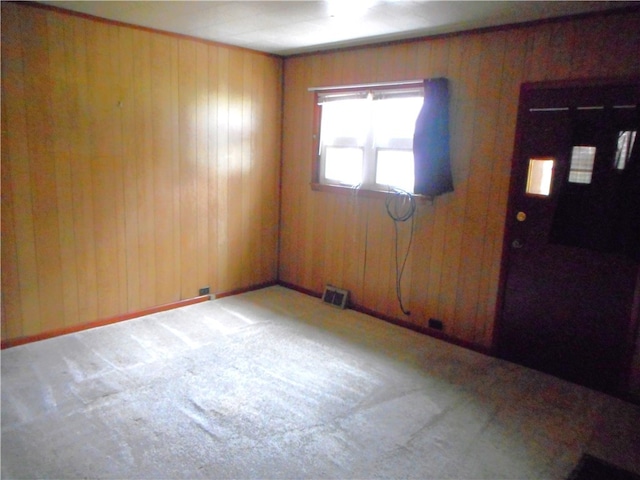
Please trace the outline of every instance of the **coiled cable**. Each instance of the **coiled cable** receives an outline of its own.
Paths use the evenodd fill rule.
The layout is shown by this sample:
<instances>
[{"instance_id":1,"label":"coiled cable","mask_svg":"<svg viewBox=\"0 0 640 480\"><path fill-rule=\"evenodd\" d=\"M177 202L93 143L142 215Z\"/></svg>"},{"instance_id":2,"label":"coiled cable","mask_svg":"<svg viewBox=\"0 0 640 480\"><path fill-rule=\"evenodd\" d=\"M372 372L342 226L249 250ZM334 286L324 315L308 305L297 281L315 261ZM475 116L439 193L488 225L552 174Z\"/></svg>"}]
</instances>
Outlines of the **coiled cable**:
<instances>
[{"instance_id":1,"label":"coiled cable","mask_svg":"<svg viewBox=\"0 0 640 480\"><path fill-rule=\"evenodd\" d=\"M394 222L395 242L395 258L396 280L396 295L402 312L406 315L410 315L410 311L405 308L402 299L401 283L407 260L410 250L414 234L416 203L415 197L410 193L397 187L390 190L385 202L387 213ZM398 225L411 219L411 231L409 241L401 263L398 258L399 242Z\"/></svg>"}]
</instances>

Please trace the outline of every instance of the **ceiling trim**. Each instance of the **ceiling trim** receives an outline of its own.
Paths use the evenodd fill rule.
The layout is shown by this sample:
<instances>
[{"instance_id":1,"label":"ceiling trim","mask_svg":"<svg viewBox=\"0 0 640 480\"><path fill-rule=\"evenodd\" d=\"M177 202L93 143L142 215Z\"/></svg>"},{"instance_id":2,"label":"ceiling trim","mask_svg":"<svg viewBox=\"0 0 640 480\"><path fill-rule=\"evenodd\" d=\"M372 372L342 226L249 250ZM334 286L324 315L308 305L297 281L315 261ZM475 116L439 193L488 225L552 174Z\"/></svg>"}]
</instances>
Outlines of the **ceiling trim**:
<instances>
[{"instance_id":1,"label":"ceiling trim","mask_svg":"<svg viewBox=\"0 0 640 480\"><path fill-rule=\"evenodd\" d=\"M52 5L40 3L29 0L6 0L14 4L46 10L82 18L116 26L131 28L147 32L160 34L179 39L191 40L208 45L243 51L266 56L270 58L283 59L366 49L373 47L383 47L437 39L450 38L465 35L480 34L524 28L529 28L546 24L559 23L588 18L604 17L639 12L640 4L596 11L579 13L528 21L454 31L394 40L375 40L375 38L363 39L361 44L345 46L336 45L333 48L327 45L320 46L315 50L285 55L281 55L202 38L134 24L105 18Z\"/></svg>"},{"instance_id":2,"label":"ceiling trim","mask_svg":"<svg viewBox=\"0 0 640 480\"><path fill-rule=\"evenodd\" d=\"M286 59L330 53L342 52L366 49L373 47L383 47L423 41L455 37L464 35L481 34L525 28L531 28L546 24L561 23L577 20L595 17L603 17L640 12L640 1L638 5L634 5L597 11L579 13L541 19L483 27L473 28L463 30L425 35L409 38L393 40L381 40L369 39L366 44L346 46L331 48L324 48L317 50L292 54L283 56Z\"/></svg>"},{"instance_id":3,"label":"ceiling trim","mask_svg":"<svg viewBox=\"0 0 640 480\"><path fill-rule=\"evenodd\" d=\"M179 39L191 40L209 45L248 52L278 59L284 59L284 56L220 42L189 35L177 33L110 19L75 11L52 5L40 3L34 1L6 0L17 5L31 7L55 12L61 14L73 16L115 26L131 28L151 33L161 34Z\"/></svg>"}]
</instances>

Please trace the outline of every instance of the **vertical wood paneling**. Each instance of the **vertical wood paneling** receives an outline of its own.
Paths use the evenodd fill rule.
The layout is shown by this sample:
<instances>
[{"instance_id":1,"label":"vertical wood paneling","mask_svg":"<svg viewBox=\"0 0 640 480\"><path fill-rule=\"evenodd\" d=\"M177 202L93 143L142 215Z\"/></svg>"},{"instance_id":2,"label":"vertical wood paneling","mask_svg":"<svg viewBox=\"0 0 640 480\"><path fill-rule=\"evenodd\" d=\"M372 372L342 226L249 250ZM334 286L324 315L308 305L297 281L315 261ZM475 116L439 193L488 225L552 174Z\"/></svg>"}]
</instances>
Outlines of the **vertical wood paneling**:
<instances>
[{"instance_id":1,"label":"vertical wood paneling","mask_svg":"<svg viewBox=\"0 0 640 480\"><path fill-rule=\"evenodd\" d=\"M117 315L119 308L118 246L116 231L117 227L115 200L116 190L115 165L115 145L112 141L116 132L116 119L117 99L115 95L114 74L111 68L110 29L106 24L97 24L87 31L87 57L88 79L90 87L89 105L91 134L91 157L92 198L96 247L96 264L98 288L98 318L106 318Z\"/></svg>"},{"instance_id":2,"label":"vertical wood paneling","mask_svg":"<svg viewBox=\"0 0 640 480\"><path fill-rule=\"evenodd\" d=\"M127 270L125 208L125 181L122 173L126 164L122 152L123 139L122 134L122 112L123 102L120 87L119 33L119 29L111 28L109 34L109 43L110 63L112 79L111 86L114 92L115 105L113 119L113 135L110 141L114 144L113 153L114 158L113 165L115 214L115 240L117 249L118 301L117 312L129 311L128 300L128 285Z\"/></svg>"},{"instance_id":3,"label":"vertical wood paneling","mask_svg":"<svg viewBox=\"0 0 640 480\"><path fill-rule=\"evenodd\" d=\"M231 51L229 55L230 66L235 64L237 68L229 68L228 79L228 149L227 158L228 162L227 203L228 214L226 218L228 237L227 249L229 258L228 262L228 284L230 289L237 288L241 283L242 271L241 266L243 261L242 216L235 214L241 209L243 204L242 193L243 189L242 180L242 134L241 127L243 119L242 100L241 91L244 87L243 80L243 70L242 66L243 54L237 51Z\"/></svg>"},{"instance_id":4,"label":"vertical wood paneling","mask_svg":"<svg viewBox=\"0 0 640 480\"><path fill-rule=\"evenodd\" d=\"M196 268L193 276L195 284L194 290L191 296L196 295L201 287L208 286L209 247L208 242L209 228L208 201L209 179L209 103L208 98L209 78L208 47L204 44L196 43L196 67L195 71L196 85L196 172L195 176L196 182L196 198L195 211L197 222L196 247Z\"/></svg>"},{"instance_id":5,"label":"vertical wood paneling","mask_svg":"<svg viewBox=\"0 0 640 480\"><path fill-rule=\"evenodd\" d=\"M494 321L511 160L514 138L519 89L522 82L640 74L640 64L636 61L640 38L640 14L630 13L577 20L569 20L488 33L476 33L408 43L301 56L285 60L285 99L284 103L282 215L280 279L320 293L325 283L334 282L351 290L354 303L424 327L430 317L443 319L448 336L490 348ZM312 191L309 186L312 158L313 101L306 89L310 87L447 76L450 81L451 150L455 192L436 199L433 205L423 202L418 207L416 231L402 296L412 312L409 317L402 316L395 298L395 276L393 226L386 213L383 200ZM401 246L407 237L404 231L400 236ZM616 52L615 61L608 52ZM338 253L339 261L330 254Z\"/></svg>"},{"instance_id":6,"label":"vertical wood paneling","mask_svg":"<svg viewBox=\"0 0 640 480\"><path fill-rule=\"evenodd\" d=\"M56 202L58 210L60 251L63 294L64 321L72 323L77 322L77 291L74 287L76 283L75 276L75 259L73 252L71 186L71 169L67 152L68 141L66 134L69 124L65 99L67 95L66 88L67 83L64 59L65 60L64 24L61 20L54 17L48 17L47 22L49 53L49 68L51 77L51 130L52 146L50 154L53 160L53 167L55 172L56 196ZM51 39L59 39L54 44Z\"/></svg>"},{"instance_id":7,"label":"vertical wood paneling","mask_svg":"<svg viewBox=\"0 0 640 480\"><path fill-rule=\"evenodd\" d=\"M488 243L486 238L487 212L490 207L489 203L488 186L491 180L491 169L495 162L491 155L495 148L495 131L497 120L501 82L501 71L504 59L505 37L501 34L489 38L485 36L481 39L481 52L476 91L473 95L476 100L474 109L473 134L470 152L471 163L469 169L469 179L462 234L464 246L463 259L459 275L460 281L458 285L456 317L463 319L464 333L458 334L464 338L473 338L477 327L477 311L483 309L484 298L479 298L479 291L487 279L482 277L483 269L484 252Z\"/></svg>"},{"instance_id":8,"label":"vertical wood paneling","mask_svg":"<svg viewBox=\"0 0 640 480\"><path fill-rule=\"evenodd\" d=\"M179 56L178 75L178 94L179 98L178 117L180 204L179 227L181 231L188 231L192 234L181 236L180 251L180 261L181 281L180 290L182 299L197 294L197 223L197 162L197 139L196 116L197 100L192 96L196 89L196 47L193 42L186 40L179 40L178 47Z\"/></svg>"},{"instance_id":9,"label":"vertical wood paneling","mask_svg":"<svg viewBox=\"0 0 640 480\"><path fill-rule=\"evenodd\" d=\"M445 327L446 331L456 337L463 338L469 332L472 319L460 316L466 307L464 292L460 287L466 275L475 274L467 269L467 262L471 256L476 254L466 245L471 239L464 238L465 217L471 179L470 174L472 164L475 160L472 146L474 133L474 116L477 99L478 78L481 52L481 38L475 35L468 37L456 37L450 46L449 73L452 78L451 107L451 146L452 164L456 193L451 195L442 268L441 303L442 319L451 325ZM456 319L453 323L443 319Z\"/></svg>"},{"instance_id":10,"label":"vertical wood paneling","mask_svg":"<svg viewBox=\"0 0 640 480\"><path fill-rule=\"evenodd\" d=\"M229 126L227 120L230 112L229 97L229 50L219 50L218 55L218 65L217 69L218 75L218 100L217 105L218 109L217 134L217 165L219 174L217 179L218 203L218 213L217 217L218 233L218 289L223 290L230 288L229 283L230 263L229 240L228 217L233 214L229 207L228 193L229 189L229 175L222 175L221 172L230 172L229 155Z\"/></svg>"},{"instance_id":11,"label":"vertical wood paneling","mask_svg":"<svg viewBox=\"0 0 640 480\"><path fill-rule=\"evenodd\" d=\"M207 89L208 113L208 180L209 184L208 193L208 213L210 217L208 223L208 238L209 258L207 276L210 288L214 292L219 291L218 267L219 263L218 230L218 155L218 91L218 48L208 48L208 62L207 75L209 83Z\"/></svg>"},{"instance_id":12,"label":"vertical wood paneling","mask_svg":"<svg viewBox=\"0 0 640 480\"><path fill-rule=\"evenodd\" d=\"M302 278L302 259L294 253L296 243L299 244L299 237L305 233L300 228L306 223L300 213L304 196L309 194L306 189L294 188L283 188L281 199L281 234L279 247L280 269L279 273L282 278L297 279ZM283 105L283 124L294 125L300 121L298 106L307 103L304 98L305 94L303 72L301 68L304 62L300 59L293 59L286 62L284 88L290 101ZM282 172L282 185L294 185L304 177L303 171L306 165L302 159L301 150L302 138L298 135L283 135L283 153L284 157L293 159ZM282 261L288 257L296 260L292 261ZM306 244L306 240L300 247L303 248Z\"/></svg>"},{"instance_id":13,"label":"vertical wood paneling","mask_svg":"<svg viewBox=\"0 0 640 480\"><path fill-rule=\"evenodd\" d=\"M3 340L37 334L196 296L200 287L209 285L214 293L275 280L277 260L282 60L261 54L104 23L26 5L2 2L2 249Z\"/></svg>"},{"instance_id":14,"label":"vertical wood paneling","mask_svg":"<svg viewBox=\"0 0 640 480\"><path fill-rule=\"evenodd\" d=\"M166 148L170 148L171 156L165 160L165 174L169 176L166 183L170 190L163 189L156 194L165 196L165 201L172 204L173 215L165 243L156 242L156 261L168 262L170 266L166 275L166 280L158 277L158 289L161 289L160 282L165 281L171 286L167 293L167 297L157 296L156 303L163 303L164 299L182 298L181 293L181 278L180 274L181 262L181 240L184 234L180 227L180 201L183 190L175 183L180 177L180 144L178 135L180 124L180 118L178 114L180 106L179 73L178 64L180 57L179 42L174 38L161 49L169 58L168 62L170 79L162 90L163 96L169 99L170 106L162 120L167 124L166 131L169 135L169 142L165 144ZM156 217L168 214L159 209L156 204ZM162 235L162 231L158 230L158 235ZM173 247L173 254L168 253ZM168 240L172 233L174 238ZM155 137L160 139L160 133ZM155 170L156 176L159 170ZM168 192L172 193L167 197ZM154 35L154 40L158 40ZM156 51L159 56L160 51Z\"/></svg>"},{"instance_id":15,"label":"vertical wood paneling","mask_svg":"<svg viewBox=\"0 0 640 480\"><path fill-rule=\"evenodd\" d=\"M0 252L2 269L2 291L1 328L2 338L20 335L21 321L10 325L7 320L15 318L21 320L22 314L20 307L20 293L18 288L19 282L17 264L17 249L15 231L13 187L9 161L1 169L1 186L3 205L2 203L1 219L2 239ZM7 113L3 102L2 107L2 137L3 148L7 148L8 143ZM7 291L17 292L17 295L6 295Z\"/></svg>"},{"instance_id":16,"label":"vertical wood paneling","mask_svg":"<svg viewBox=\"0 0 640 480\"><path fill-rule=\"evenodd\" d=\"M22 33L25 76L24 75L25 97L30 100L25 102L30 183L29 187L32 201L32 212L38 276L39 303L47 307L40 310L40 324L31 326L26 334L34 333L42 329L52 329L61 326L64 314L63 293L60 280L62 276L58 219L57 190L55 170L55 164L50 157L53 146L52 129L53 124L51 98L50 94L52 85L49 69L49 52L47 16L42 12L36 12L29 21L23 23ZM28 72L41 71L42 75L33 75Z\"/></svg>"},{"instance_id":17,"label":"vertical wood paneling","mask_svg":"<svg viewBox=\"0 0 640 480\"><path fill-rule=\"evenodd\" d=\"M158 36L151 36L150 52L151 72L151 133L152 162L149 167L148 173L153 195L153 213L155 220L155 251L150 251L155 267L155 274L151 279L155 284L155 302L160 304L175 301L181 298L182 277L174 274L181 269L181 227L180 223L182 188L175 189L175 180L180 179L182 164L180 160L181 137L180 123L181 118L178 114L178 103L181 92L178 86L178 56L179 42L173 38Z\"/></svg>"},{"instance_id":18,"label":"vertical wood paneling","mask_svg":"<svg viewBox=\"0 0 640 480\"><path fill-rule=\"evenodd\" d=\"M242 56L242 82L245 93L239 106L241 110L241 119L240 142L241 146L240 161L241 183L242 188L240 196L241 210L247 213L241 217L241 232L237 242L241 245L240 280L241 284L250 284L255 270L255 265L251 265L250 252L256 249L256 239L250 236L250 224L255 223L255 212L252 198L255 194L252 188L251 173L252 156L253 154L251 141L252 111L253 78L252 65L252 55L245 52ZM239 240L246 239L246 241Z\"/></svg>"},{"instance_id":19,"label":"vertical wood paneling","mask_svg":"<svg viewBox=\"0 0 640 480\"><path fill-rule=\"evenodd\" d=\"M258 115L254 119L255 124L254 131L263 131L265 135L258 135L260 148L257 150L254 165L258 166L260 178L264 179L259 184L260 195L255 196L259 206L259 218L263 240L260 246L261 273L259 278L277 278L280 211L280 181L281 169L279 160L276 168L261 161L260 158L281 158L281 123L280 118L282 114L282 82L283 72L281 63L270 62L265 58L260 58L259 63L254 65L254 77L260 78L256 98L265 100L253 102ZM278 119L277 123L271 119Z\"/></svg>"},{"instance_id":20,"label":"vertical wood paneling","mask_svg":"<svg viewBox=\"0 0 640 480\"><path fill-rule=\"evenodd\" d=\"M125 241L124 252L126 261L127 295L127 310L136 311L142 309L141 293L139 235L138 227L139 223L137 184L139 176L139 165L135 162L124 162L122 173L124 193L124 223ZM132 29L121 28L118 32L120 87L119 103L121 128L122 134L121 154L123 158L134 158L136 145L134 137L125 133L135 129L134 73L133 44L134 38Z\"/></svg>"},{"instance_id":21,"label":"vertical wood paneling","mask_svg":"<svg viewBox=\"0 0 640 480\"><path fill-rule=\"evenodd\" d=\"M24 100L24 60L21 37L22 24L16 6L12 4L2 4L2 92L4 100L2 104L2 265L3 332L7 335L16 336L22 335L27 326L27 322L39 326L40 312L38 297L37 275L32 208L29 184L29 164L22 159L28 158L27 130ZM10 297L19 303L4 302ZM10 225L10 231L5 231L6 225ZM9 97L15 101L5 101Z\"/></svg>"},{"instance_id":22,"label":"vertical wood paneling","mask_svg":"<svg viewBox=\"0 0 640 480\"><path fill-rule=\"evenodd\" d=\"M166 230L161 229L158 220L162 221L163 217L157 214L154 176L162 175L162 171L154 171L154 163L161 164L162 155L167 149L161 138L163 132L157 125L165 119L158 111L164 103L164 89L158 90L166 71L156 64L164 59L162 53L157 56L152 54L152 36L147 32L133 31L133 43L136 47L133 59L133 94L132 101L134 105L134 154L136 159L137 175L135 182L137 194L137 207L136 212L138 220L137 243L139 262L139 283L140 298L143 308L153 304L158 297L164 299L163 293L158 290L167 280L162 267L163 263L156 263L157 251L166 250ZM166 62L160 64L166 67ZM167 215L166 209L162 214Z\"/></svg>"},{"instance_id":23,"label":"vertical wood paneling","mask_svg":"<svg viewBox=\"0 0 640 480\"><path fill-rule=\"evenodd\" d=\"M73 122L70 127L73 134L72 148L75 156L75 160L72 177L74 231L76 243L77 274L78 282L79 318L82 323L98 317L98 290L96 262L96 253L97 245L95 240L93 207L92 203L93 187L91 176L91 164L92 160L91 143L90 88L88 77L86 33L89 28L87 23L74 17L70 19L69 35L71 40L68 52L68 79L72 79L70 96L67 100L71 110Z\"/></svg>"},{"instance_id":24,"label":"vertical wood paneling","mask_svg":"<svg viewBox=\"0 0 640 480\"><path fill-rule=\"evenodd\" d=\"M314 221L322 219L316 219L315 215L309 214L315 207L316 200L319 194L308 190L303 190L299 198L298 211L302 215L293 221L296 230L303 228L299 235L294 241L293 247L294 251L300 248L300 239L305 239L302 248L303 256L300 267L306 285L313 285L317 289L322 288L322 279L313 275L314 265L321 260L314 260ZM314 80L312 76L314 66L312 62L302 62L300 76L302 92L302 103L290 106L295 110L297 120L299 141L296 152L297 157L300 161L308 156L312 158L318 154L313 150L313 145L310 141L313 134L313 95L306 91L305 85L311 85ZM309 163L302 161L299 167L299 178L308 179L311 171ZM302 222L299 228L297 222ZM285 94L288 92L285 87Z\"/></svg>"}]
</instances>

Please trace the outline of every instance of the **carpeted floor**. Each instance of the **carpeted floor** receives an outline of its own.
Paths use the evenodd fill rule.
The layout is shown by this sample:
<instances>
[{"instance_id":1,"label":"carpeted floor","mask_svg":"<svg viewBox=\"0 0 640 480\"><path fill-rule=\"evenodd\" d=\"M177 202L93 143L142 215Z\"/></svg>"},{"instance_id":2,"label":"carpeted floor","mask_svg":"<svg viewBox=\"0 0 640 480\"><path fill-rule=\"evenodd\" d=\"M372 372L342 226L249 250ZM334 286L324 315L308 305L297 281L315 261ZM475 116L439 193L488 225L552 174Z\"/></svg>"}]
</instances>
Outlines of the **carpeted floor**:
<instances>
[{"instance_id":1,"label":"carpeted floor","mask_svg":"<svg viewBox=\"0 0 640 480\"><path fill-rule=\"evenodd\" d=\"M623 469L640 472L640 408L549 376L467 350L353 312L335 309L315 299L278 286L2 351L2 478L412 478L473 479L568 478L585 451Z\"/></svg>"}]
</instances>

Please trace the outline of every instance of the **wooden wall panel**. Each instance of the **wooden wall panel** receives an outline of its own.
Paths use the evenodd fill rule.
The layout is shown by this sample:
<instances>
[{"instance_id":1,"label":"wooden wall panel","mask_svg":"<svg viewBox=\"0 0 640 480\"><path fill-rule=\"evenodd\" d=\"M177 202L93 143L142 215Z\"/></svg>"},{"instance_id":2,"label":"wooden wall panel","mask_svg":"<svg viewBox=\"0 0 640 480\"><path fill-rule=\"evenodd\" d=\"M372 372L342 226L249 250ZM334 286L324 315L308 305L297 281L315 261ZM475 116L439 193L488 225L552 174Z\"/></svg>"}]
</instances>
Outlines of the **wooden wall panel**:
<instances>
[{"instance_id":1,"label":"wooden wall panel","mask_svg":"<svg viewBox=\"0 0 640 480\"><path fill-rule=\"evenodd\" d=\"M599 77L639 75L640 15L636 12L575 19L482 33L472 33L400 44L297 56L285 60L284 81L283 157L280 280L320 293L327 282L349 289L355 304L424 327L430 317L443 319L447 336L485 348L491 347L514 134L519 91L522 82ZM306 90L310 87L332 86L445 76L451 81L451 145L455 192L418 205L415 236L403 286L403 298L412 315L403 316L395 298L395 277L393 225L384 208L384 200L314 191L309 187L313 157L313 95ZM400 235L401 243L407 239L406 231Z\"/></svg>"},{"instance_id":2,"label":"wooden wall panel","mask_svg":"<svg viewBox=\"0 0 640 480\"><path fill-rule=\"evenodd\" d=\"M36 274L37 270L35 252L31 199L29 184L29 163L19 159L28 158L28 153L26 115L24 101L24 60L20 27L16 11L12 9L2 10L1 20L2 46L2 95L17 98L15 102L2 101L2 261L2 268L3 334L9 336L19 336L23 334L26 322L39 324L40 315ZM9 322L7 318L15 318L16 322Z\"/></svg>"},{"instance_id":3,"label":"wooden wall panel","mask_svg":"<svg viewBox=\"0 0 640 480\"><path fill-rule=\"evenodd\" d=\"M179 102L180 97L179 82L179 42L175 38L153 35L151 39L151 79L152 133L151 142L152 162L149 167L149 173L153 194L153 214L155 219L154 240L155 250L151 253L155 268L155 272L149 272L150 281L155 283L156 301L167 303L181 298L181 277L175 274L181 270L181 242L184 234L180 224L182 188L175 188L175 181L180 178L182 164L180 160L180 138L176 133L180 131Z\"/></svg>"},{"instance_id":4,"label":"wooden wall panel","mask_svg":"<svg viewBox=\"0 0 640 480\"><path fill-rule=\"evenodd\" d=\"M24 95L30 101L25 101L29 171L29 188L31 199L35 246L39 303L48 307L40 309L40 323L30 326L26 334L33 333L41 329L50 329L54 327L57 319L63 318L64 312L62 292L60 279L62 275L59 238L57 194L56 189L55 163L51 158L53 143L52 133L53 113L50 95L52 85L49 67L49 54L47 32L47 17L43 12L39 12L27 23L23 23L22 35L24 62ZM41 75L32 75L31 71L42 71Z\"/></svg>"},{"instance_id":5,"label":"wooden wall panel","mask_svg":"<svg viewBox=\"0 0 640 480\"><path fill-rule=\"evenodd\" d=\"M210 286L212 294L277 280L282 60L259 53L101 22L31 5L2 2L2 339L8 340L79 325L197 296L200 287Z\"/></svg>"},{"instance_id":6,"label":"wooden wall panel","mask_svg":"<svg viewBox=\"0 0 640 480\"><path fill-rule=\"evenodd\" d=\"M71 83L67 101L71 112L71 123L68 128L72 133L70 137L72 141L69 146L69 157L76 160L72 164L72 184L74 231L76 243L77 282L79 307L78 318L98 318L98 294L96 260L96 252L97 246L94 235L94 222L92 197L93 187L91 177L91 119L89 105L90 88L87 73L87 51L86 36L89 25L75 17L69 17L67 25L65 40L65 49L67 53L68 79Z\"/></svg>"}]
</instances>

